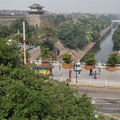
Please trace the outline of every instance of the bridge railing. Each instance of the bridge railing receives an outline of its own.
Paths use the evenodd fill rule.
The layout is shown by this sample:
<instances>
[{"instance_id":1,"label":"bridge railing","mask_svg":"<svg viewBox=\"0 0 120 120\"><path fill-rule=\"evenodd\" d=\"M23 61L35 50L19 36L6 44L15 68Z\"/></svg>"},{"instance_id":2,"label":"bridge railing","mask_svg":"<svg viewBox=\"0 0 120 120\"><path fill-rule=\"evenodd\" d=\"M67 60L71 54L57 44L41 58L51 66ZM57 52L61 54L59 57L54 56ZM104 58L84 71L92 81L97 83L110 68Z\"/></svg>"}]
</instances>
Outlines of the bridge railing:
<instances>
[{"instance_id":1,"label":"bridge railing","mask_svg":"<svg viewBox=\"0 0 120 120\"><path fill-rule=\"evenodd\" d=\"M97 63L95 64L95 68L101 67L99 68L103 69L106 69L107 65L106 63ZM36 65L40 65L42 60L40 59L38 60L30 60L31 65L33 63L35 63ZM51 63L54 67L54 65L59 65L59 61L51 61ZM119 71L120 69L120 64L117 64L116 66ZM82 67L84 67L85 63L86 62L81 62Z\"/></svg>"}]
</instances>

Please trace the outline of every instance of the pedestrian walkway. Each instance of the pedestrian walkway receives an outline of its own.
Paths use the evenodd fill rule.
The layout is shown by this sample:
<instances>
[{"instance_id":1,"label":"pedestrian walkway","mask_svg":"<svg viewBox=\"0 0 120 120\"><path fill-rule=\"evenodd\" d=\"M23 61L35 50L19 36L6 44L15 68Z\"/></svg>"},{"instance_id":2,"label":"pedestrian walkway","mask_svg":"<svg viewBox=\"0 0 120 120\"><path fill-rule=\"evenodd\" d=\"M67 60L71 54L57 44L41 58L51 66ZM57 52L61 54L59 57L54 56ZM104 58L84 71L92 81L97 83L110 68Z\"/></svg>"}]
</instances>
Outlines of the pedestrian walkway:
<instances>
[{"instance_id":1,"label":"pedestrian walkway","mask_svg":"<svg viewBox=\"0 0 120 120\"><path fill-rule=\"evenodd\" d=\"M104 86L117 87L120 87L120 70L118 70L114 72L110 72L105 69L101 69L101 74L97 76L97 79L94 79L94 76L89 76L89 72L90 72L89 70L85 70L83 67L81 72L80 76L77 71L76 73L73 69L63 69L62 66L54 66L53 73L53 78L57 79L64 82L67 80L65 79L69 79L70 75L71 77L71 83L73 84L77 84L75 83L85 85ZM97 69L93 69L94 72L95 70L98 71ZM70 74L69 70L70 72L71 70L71 75Z\"/></svg>"}]
</instances>

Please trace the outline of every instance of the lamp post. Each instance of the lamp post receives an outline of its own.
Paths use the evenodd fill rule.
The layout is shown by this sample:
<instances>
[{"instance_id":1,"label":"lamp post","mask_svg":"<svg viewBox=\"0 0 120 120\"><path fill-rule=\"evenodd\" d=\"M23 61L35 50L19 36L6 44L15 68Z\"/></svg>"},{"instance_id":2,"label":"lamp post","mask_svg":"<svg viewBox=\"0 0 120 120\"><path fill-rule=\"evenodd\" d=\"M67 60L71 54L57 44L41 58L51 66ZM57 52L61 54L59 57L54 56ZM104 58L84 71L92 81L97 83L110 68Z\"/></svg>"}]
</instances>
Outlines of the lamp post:
<instances>
[{"instance_id":1,"label":"lamp post","mask_svg":"<svg viewBox=\"0 0 120 120\"><path fill-rule=\"evenodd\" d=\"M24 48L24 63L26 66L26 50L25 37L25 22L23 22L23 36Z\"/></svg>"},{"instance_id":2,"label":"lamp post","mask_svg":"<svg viewBox=\"0 0 120 120\"><path fill-rule=\"evenodd\" d=\"M61 58L59 58L59 81L61 81L61 63L60 65L61 61Z\"/></svg>"},{"instance_id":3,"label":"lamp post","mask_svg":"<svg viewBox=\"0 0 120 120\"><path fill-rule=\"evenodd\" d=\"M77 64L75 64L76 70L76 85L77 83Z\"/></svg>"}]
</instances>

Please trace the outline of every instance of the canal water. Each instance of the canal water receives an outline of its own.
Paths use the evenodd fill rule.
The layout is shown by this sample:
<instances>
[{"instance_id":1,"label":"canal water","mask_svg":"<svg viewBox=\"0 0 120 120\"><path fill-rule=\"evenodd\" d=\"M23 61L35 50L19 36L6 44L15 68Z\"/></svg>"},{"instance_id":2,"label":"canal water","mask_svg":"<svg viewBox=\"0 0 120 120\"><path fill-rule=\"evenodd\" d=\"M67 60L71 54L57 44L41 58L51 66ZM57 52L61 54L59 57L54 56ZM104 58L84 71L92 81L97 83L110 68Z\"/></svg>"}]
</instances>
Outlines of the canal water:
<instances>
[{"instance_id":1,"label":"canal water","mask_svg":"<svg viewBox=\"0 0 120 120\"><path fill-rule=\"evenodd\" d=\"M94 57L96 58L97 62L98 64L98 62L102 63L106 63L110 54L112 53L113 48L112 35L114 31L112 28L102 39L95 44L95 46L88 52L91 52L95 54Z\"/></svg>"}]
</instances>

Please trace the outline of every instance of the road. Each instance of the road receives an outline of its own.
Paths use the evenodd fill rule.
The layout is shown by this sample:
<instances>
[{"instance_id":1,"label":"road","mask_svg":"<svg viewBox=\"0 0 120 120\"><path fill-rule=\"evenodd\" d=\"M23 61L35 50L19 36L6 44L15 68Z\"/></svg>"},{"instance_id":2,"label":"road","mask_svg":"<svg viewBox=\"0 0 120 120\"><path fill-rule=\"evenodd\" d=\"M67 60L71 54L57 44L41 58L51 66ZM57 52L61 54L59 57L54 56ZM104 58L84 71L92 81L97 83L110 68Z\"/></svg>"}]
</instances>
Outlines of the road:
<instances>
[{"instance_id":1,"label":"road","mask_svg":"<svg viewBox=\"0 0 120 120\"><path fill-rule=\"evenodd\" d=\"M79 93L80 94L86 93L88 96L92 97L92 103L95 104L100 107L99 111L97 111L95 112L99 114L103 113L103 115L110 116L111 116L117 119L115 120L120 120L120 89L113 89L103 88L91 87L75 86L71 86L72 89L76 89ZM88 71L83 68L81 74L82 75L77 78L77 84L86 84L85 82L81 83L81 80L86 81L90 80L90 78L92 82L93 81L95 85L101 86L105 86L105 84L102 84L103 81L108 80L110 82L115 83L117 84L110 84L114 87L113 88L117 86L118 87L120 87L120 74L119 76L120 70L118 70L115 72L109 72L105 69L102 69L101 75L100 75L96 81L93 77L94 76L89 76L89 71ZM64 69L63 70L62 66L55 66L53 70L53 78L56 78L61 81L64 81L69 78L69 71L71 70L72 74L71 76L72 81L70 82L75 83L76 81L76 72L72 69ZM98 83L100 84L96 83L94 82L100 82ZM107 118L105 119L107 120Z\"/></svg>"},{"instance_id":2,"label":"road","mask_svg":"<svg viewBox=\"0 0 120 120\"><path fill-rule=\"evenodd\" d=\"M73 89L77 90L79 94L84 94L84 93L88 95L90 97L92 97L92 103L95 104L95 105L100 107L98 112L97 110L96 113L106 115L113 117L117 118L116 119L116 120L120 120L120 89L115 89L101 88L91 87L75 86L69 86Z\"/></svg>"},{"instance_id":3,"label":"road","mask_svg":"<svg viewBox=\"0 0 120 120\"><path fill-rule=\"evenodd\" d=\"M52 69L53 73L53 78L58 79L61 81L64 81L69 78L69 71L71 71L71 81L72 83L76 83L76 80L77 82L77 84L95 85L100 86L107 86L120 87L120 70L118 70L114 72L110 72L105 69L101 69L102 71L100 75L99 75L97 79L93 79L95 78L93 76L89 76L89 70L85 70L83 66L82 69L80 77L77 72L77 74L76 73L73 69L74 68L70 69L63 69L61 65L60 67L58 66L54 66L53 71ZM96 70L97 72L97 69L92 70L94 71ZM77 80L76 79L76 75L77 76Z\"/></svg>"}]
</instances>

